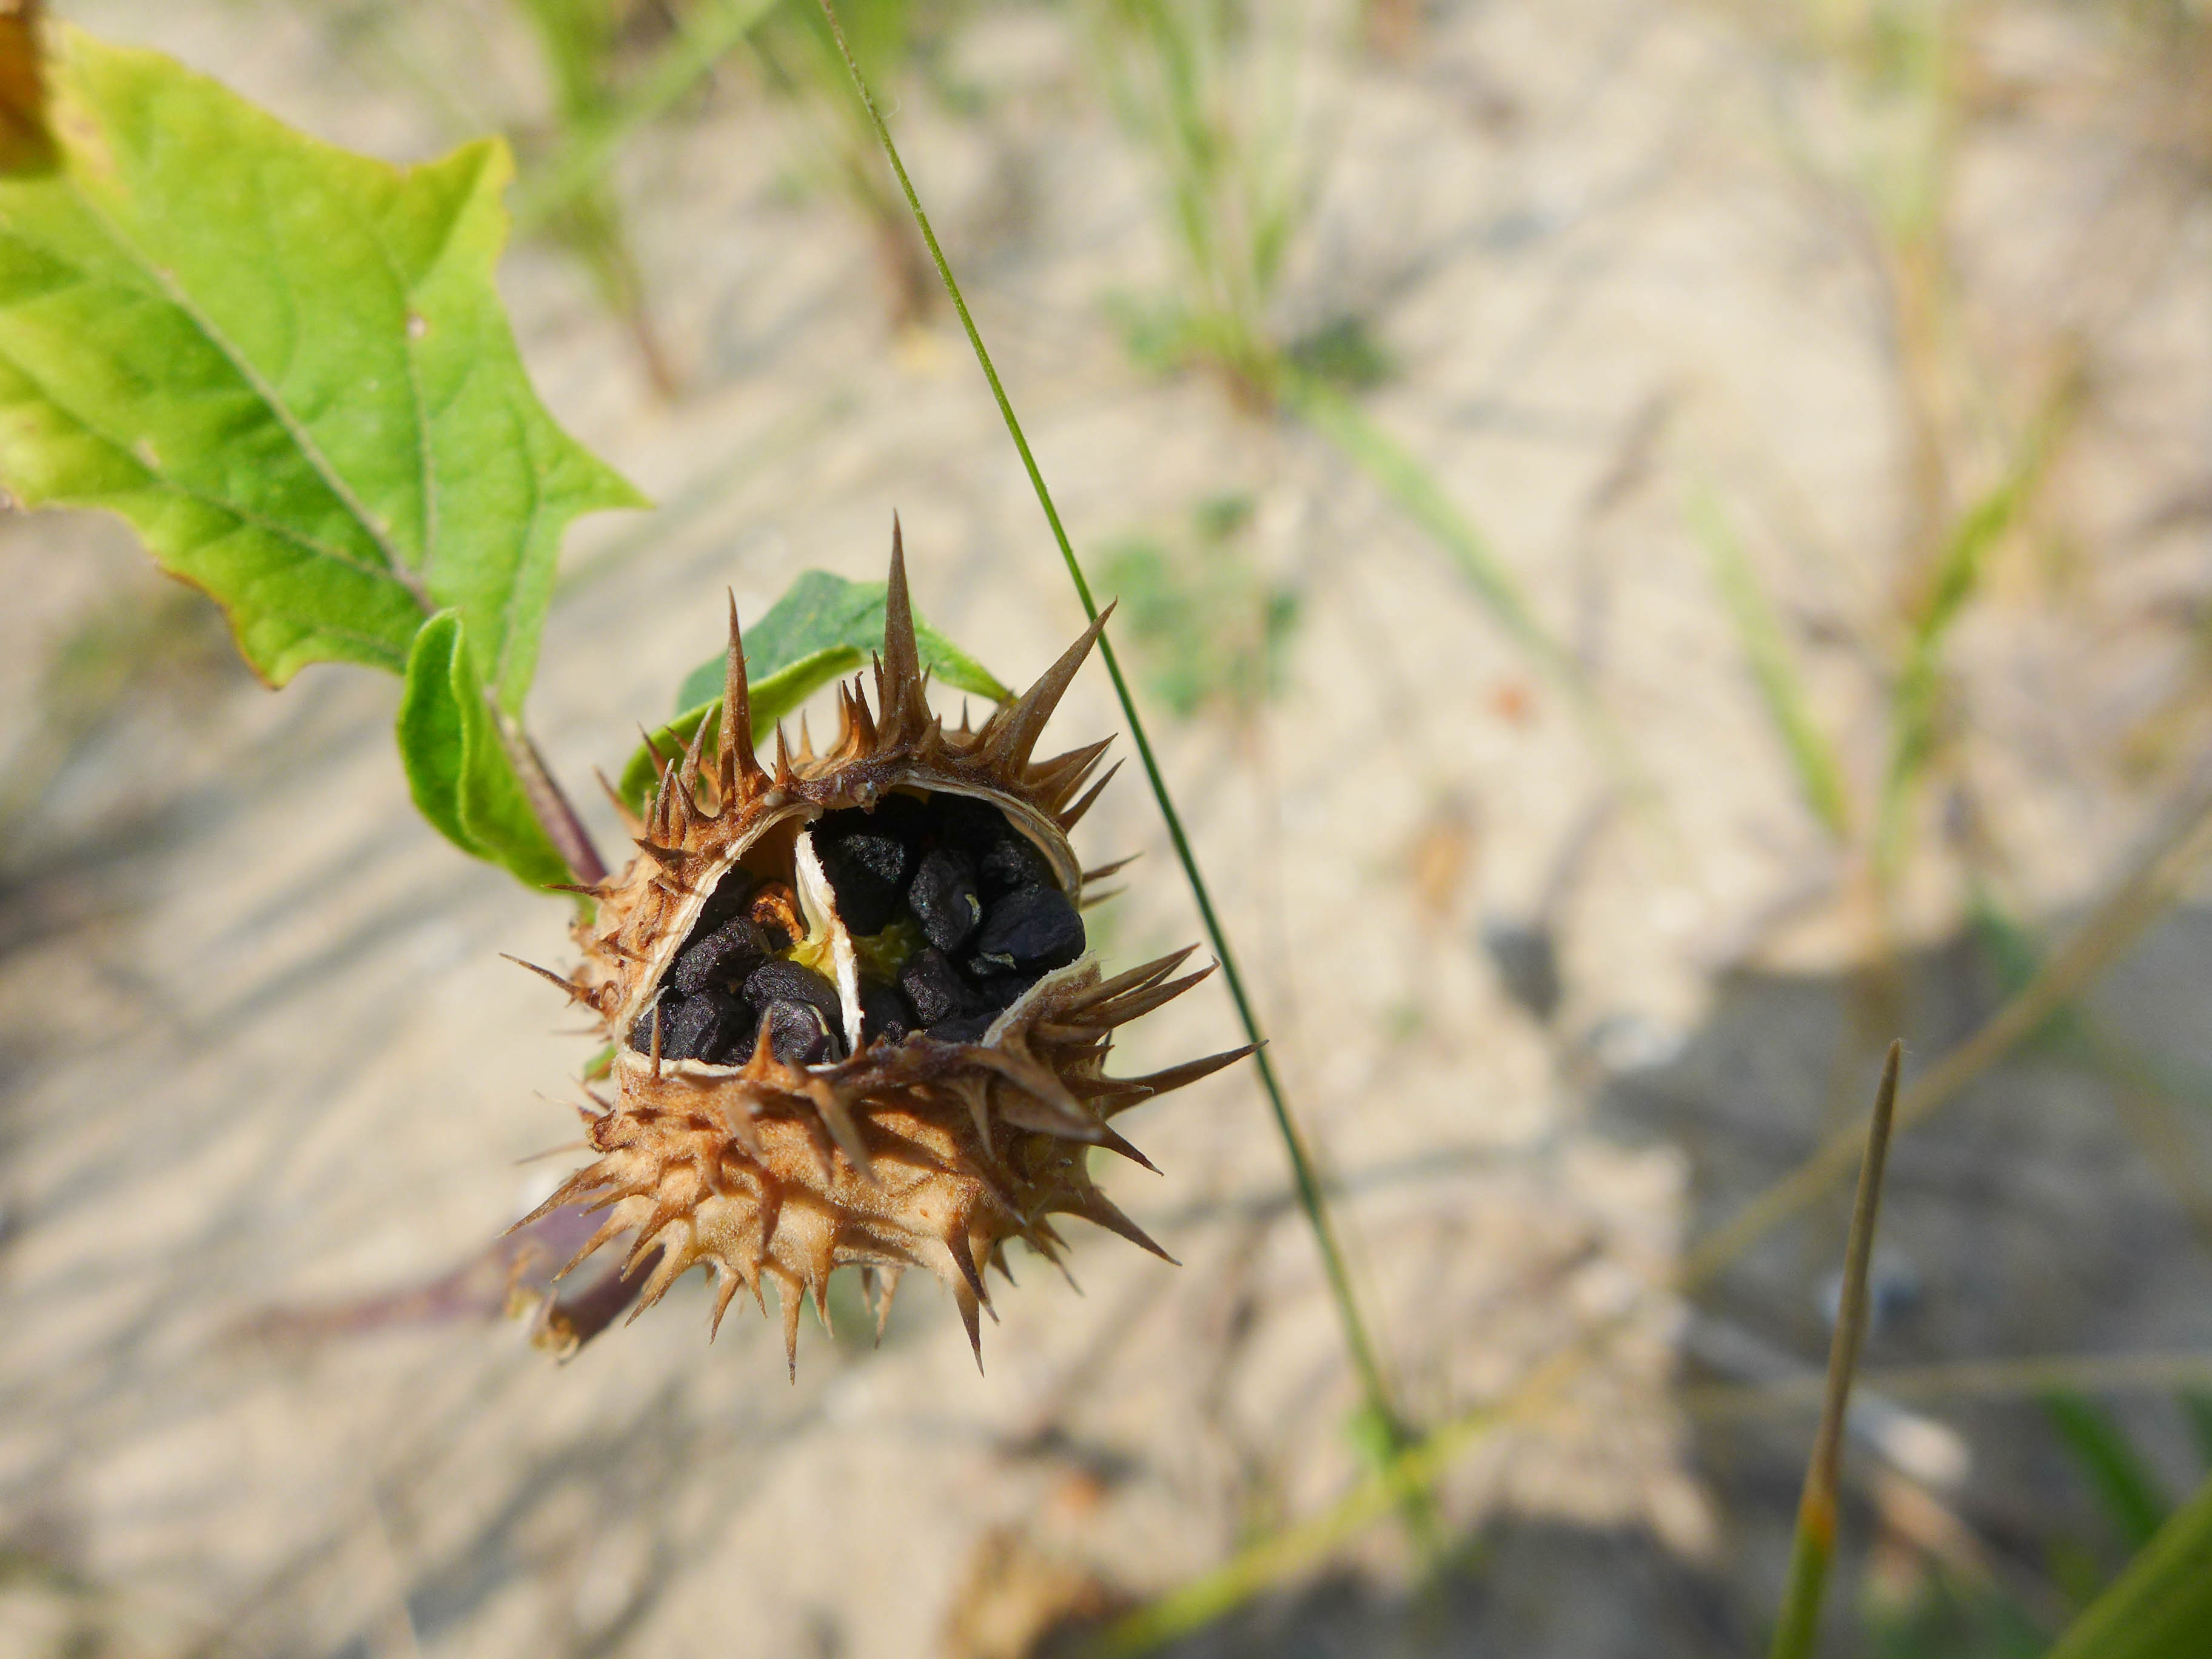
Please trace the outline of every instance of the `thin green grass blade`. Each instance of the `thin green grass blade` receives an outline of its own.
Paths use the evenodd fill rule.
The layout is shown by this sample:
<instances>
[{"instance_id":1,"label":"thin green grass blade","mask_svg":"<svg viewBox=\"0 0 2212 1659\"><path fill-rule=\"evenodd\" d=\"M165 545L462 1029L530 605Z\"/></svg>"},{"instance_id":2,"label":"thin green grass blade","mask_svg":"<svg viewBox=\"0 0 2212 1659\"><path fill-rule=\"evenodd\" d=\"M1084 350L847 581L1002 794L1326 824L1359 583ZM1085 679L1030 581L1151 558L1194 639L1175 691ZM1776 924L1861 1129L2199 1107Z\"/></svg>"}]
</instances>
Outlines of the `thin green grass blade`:
<instances>
[{"instance_id":1,"label":"thin green grass blade","mask_svg":"<svg viewBox=\"0 0 2212 1659\"><path fill-rule=\"evenodd\" d=\"M1907 811L1921 775L1934 754L1942 693L1943 651L1951 630L1979 582L1987 553L2014 524L2026 496L2026 479L2017 471L1975 504L1958 522L1939 556L1930 592L1913 623L1893 696L1891 754L1879 811L1876 841L1877 862L1892 870L1901 854Z\"/></svg>"},{"instance_id":2,"label":"thin green grass blade","mask_svg":"<svg viewBox=\"0 0 2212 1659\"><path fill-rule=\"evenodd\" d=\"M1840 1460L1850 1389L1863 1340L1868 1302L1868 1280L1887 1150L1893 1128L1902 1044L1893 1041L1887 1054L1869 1126L1848 1239L1843 1289L1831 1347L1823 1407L1798 1510L1785 1591L1770 1652L1772 1659L1806 1659L1816 1650L1820 1613L1835 1541Z\"/></svg>"},{"instance_id":3,"label":"thin green grass blade","mask_svg":"<svg viewBox=\"0 0 2212 1659\"><path fill-rule=\"evenodd\" d=\"M1412 1443L1412 1437L1398 1413L1359 1308L1313 1163L1269 1055L1257 1013L1109 636L1101 634L1098 647L1146 777L1248 1039L1258 1047L1253 1059L1292 1169L1299 1200L1323 1262L1346 1342L1370 1414L1400 1447ZM832 0L820 3L877 137L994 396L1085 613L1095 621L1099 609L1020 423L875 100L845 40Z\"/></svg>"},{"instance_id":4,"label":"thin green grass blade","mask_svg":"<svg viewBox=\"0 0 2212 1659\"><path fill-rule=\"evenodd\" d=\"M2045 1659L2200 1659L2212 1650L2212 1479L2208 1479L2187 1504L2173 1515L2117 1579L2051 1647Z\"/></svg>"},{"instance_id":5,"label":"thin green grass blade","mask_svg":"<svg viewBox=\"0 0 2212 1659\"><path fill-rule=\"evenodd\" d=\"M1712 573L1768 716L1788 755L1807 806L1837 842L1847 841L1850 826L1849 793L1839 758L1811 713L1811 702L1790 644L1718 499L1709 491L1700 494L1692 507L1692 526L1705 549Z\"/></svg>"},{"instance_id":6,"label":"thin green grass blade","mask_svg":"<svg viewBox=\"0 0 2212 1659\"><path fill-rule=\"evenodd\" d=\"M1876 817L1875 850L1877 869L1893 874L1903 852L1909 809L1937 746L1943 679L1943 656L1951 632L1981 583L1990 554L2025 515L2067 428L2079 396L2076 376L2063 376L2027 434L2005 477L1960 514L1938 550L1924 595L1912 617L1892 698L1890 757Z\"/></svg>"}]
</instances>

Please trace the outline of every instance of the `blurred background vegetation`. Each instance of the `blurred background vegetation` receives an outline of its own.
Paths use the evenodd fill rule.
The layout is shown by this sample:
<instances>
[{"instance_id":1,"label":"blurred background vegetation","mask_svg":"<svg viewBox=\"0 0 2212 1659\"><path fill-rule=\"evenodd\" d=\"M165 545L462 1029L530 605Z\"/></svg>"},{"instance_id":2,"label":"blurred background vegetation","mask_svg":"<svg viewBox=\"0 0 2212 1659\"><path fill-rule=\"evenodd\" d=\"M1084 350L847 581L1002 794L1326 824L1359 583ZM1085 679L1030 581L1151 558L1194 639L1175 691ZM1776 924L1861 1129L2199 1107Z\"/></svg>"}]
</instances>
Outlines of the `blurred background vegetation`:
<instances>
[{"instance_id":1,"label":"blurred background vegetation","mask_svg":"<svg viewBox=\"0 0 2212 1659\"><path fill-rule=\"evenodd\" d=\"M1183 1165L1133 1214L1190 1264L1175 1291L1098 1256L1085 1302L1009 1297L1007 1374L978 1394L926 1309L791 1394L759 1351L630 1334L552 1373L476 1319L362 1316L267 1340L268 1314L435 1278L505 1222L516 1156L560 1133L507 1107L561 1076L545 1012L474 966L526 933L518 900L417 842L374 745L389 708L324 675L280 711L236 667L213 611L93 522L8 515L0 643L0 1313L20 1332L0 1479L0 1649L27 1653L1738 1653L1765 1645L1826 1350L1857 1121L1891 1036L1908 1064L1826 1650L1893 1656L2041 1654L2212 1469L2212 13L2198 0L850 0L841 8L1091 564L1324 1156L1402 1406L1443 1447L1425 1507L1370 1502L1376 1468L1249 1087L1224 1079L1216 1122L1145 1125ZM543 724L568 769L611 769L714 639L723 583L751 611L807 563L871 575L897 505L931 617L1009 680L1055 649L1071 616L1044 538L818 9L798 0L196 0L162 10L85 0L59 15L174 52L325 137L404 161L495 130L520 160L507 284L526 355L561 416L660 503L573 539L543 672ZM1146 858L1094 936L1131 950L1194 936L1139 789L1104 828ZM784 1552L837 1555L830 1589L775 1596ZM279 1401L258 1453L227 1452L252 1401ZM732 1572L770 1610L716 1622ZM243 1517L218 1547L195 1516Z\"/></svg>"}]
</instances>

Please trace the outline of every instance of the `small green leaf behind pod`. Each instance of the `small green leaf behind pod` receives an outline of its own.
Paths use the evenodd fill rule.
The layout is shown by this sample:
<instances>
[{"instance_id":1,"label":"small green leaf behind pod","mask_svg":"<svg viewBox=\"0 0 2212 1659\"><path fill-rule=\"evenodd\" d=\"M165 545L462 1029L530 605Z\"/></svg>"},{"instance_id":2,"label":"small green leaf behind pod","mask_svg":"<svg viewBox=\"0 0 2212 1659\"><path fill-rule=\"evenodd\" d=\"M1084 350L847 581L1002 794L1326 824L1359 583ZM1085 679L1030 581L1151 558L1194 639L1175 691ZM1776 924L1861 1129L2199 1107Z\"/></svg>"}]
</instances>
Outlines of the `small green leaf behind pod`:
<instances>
[{"instance_id":1,"label":"small green leaf behind pod","mask_svg":"<svg viewBox=\"0 0 2212 1659\"><path fill-rule=\"evenodd\" d=\"M396 736L413 798L425 817L465 853L501 865L527 884L540 888L569 880L571 872L539 823L503 745L466 641L461 613L449 609L431 618L417 632L408 659Z\"/></svg>"},{"instance_id":2,"label":"small green leaf behind pod","mask_svg":"<svg viewBox=\"0 0 2212 1659\"><path fill-rule=\"evenodd\" d=\"M629 485L560 430L529 386L492 274L507 225L501 199L513 166L502 143L477 142L435 161L404 169L319 143L159 53L109 46L64 25L47 66L59 165L46 175L0 179L0 481L26 503L106 508L130 520L166 569L209 592L226 611L242 653L264 679L280 685L311 660L349 660L401 672L425 615L453 607L465 616L478 675L508 712L518 711L532 676L562 532L580 513L642 502Z\"/></svg>"},{"instance_id":3,"label":"small green leaf behind pod","mask_svg":"<svg viewBox=\"0 0 2212 1659\"><path fill-rule=\"evenodd\" d=\"M744 633L749 696L756 734L763 733L832 679L865 665L882 643L885 617L885 583L853 581L821 570L801 573L770 611ZM719 655L702 664L685 678L677 697L678 716L650 736L664 757L684 752L705 721L708 748L717 739L726 659ZM973 657L917 617L916 634L921 663L938 681L997 702L1014 695ZM623 771L619 791L628 803L640 811L655 787L658 772L650 750L641 745Z\"/></svg>"}]
</instances>

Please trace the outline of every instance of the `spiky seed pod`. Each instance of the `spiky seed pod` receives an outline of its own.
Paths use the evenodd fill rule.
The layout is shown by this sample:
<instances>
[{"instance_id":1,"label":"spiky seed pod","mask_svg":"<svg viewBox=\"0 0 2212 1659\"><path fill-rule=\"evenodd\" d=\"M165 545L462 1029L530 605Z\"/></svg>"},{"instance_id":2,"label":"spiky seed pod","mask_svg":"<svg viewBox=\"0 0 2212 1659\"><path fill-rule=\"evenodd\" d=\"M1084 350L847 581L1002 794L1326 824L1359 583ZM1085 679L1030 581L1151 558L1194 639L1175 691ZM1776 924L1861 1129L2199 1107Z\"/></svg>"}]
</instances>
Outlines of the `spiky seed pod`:
<instances>
[{"instance_id":1,"label":"spiky seed pod","mask_svg":"<svg viewBox=\"0 0 2212 1659\"><path fill-rule=\"evenodd\" d=\"M763 1281L776 1285L788 1361L794 1367L801 1297L811 1296L826 1323L826 1282L839 1267L861 1269L881 1326L902 1272L919 1266L945 1281L981 1360L978 1314L990 1306L985 1274L1017 1238L1057 1265L1063 1242L1053 1218L1078 1215L1164 1256L1092 1182L1085 1155L1096 1146L1146 1162L1109 1124L1119 1111L1200 1079L1250 1052L1242 1048L1137 1079L1105 1075L1112 1031L1194 985L1209 969L1177 975L1188 950L1109 978L1085 949L1079 915L1085 877L1067 836L1102 789L1103 741L1042 762L1031 758L1046 722L1097 637L1103 617L1020 698L999 708L979 729L949 729L927 707L896 523L872 705L862 677L840 688L840 732L825 753L776 732L772 769L757 757L734 602L719 738L709 765L704 725L684 756L662 757L659 788L635 833L640 854L592 891L598 912L575 932L586 961L562 988L599 1016L616 1045L613 1103L587 1127L598 1158L572 1176L536 1213L580 1202L605 1216L569 1268L627 1233L633 1267L659 1254L638 1300L641 1311L695 1265L717 1279L714 1328L740 1287L766 1312Z\"/></svg>"}]
</instances>

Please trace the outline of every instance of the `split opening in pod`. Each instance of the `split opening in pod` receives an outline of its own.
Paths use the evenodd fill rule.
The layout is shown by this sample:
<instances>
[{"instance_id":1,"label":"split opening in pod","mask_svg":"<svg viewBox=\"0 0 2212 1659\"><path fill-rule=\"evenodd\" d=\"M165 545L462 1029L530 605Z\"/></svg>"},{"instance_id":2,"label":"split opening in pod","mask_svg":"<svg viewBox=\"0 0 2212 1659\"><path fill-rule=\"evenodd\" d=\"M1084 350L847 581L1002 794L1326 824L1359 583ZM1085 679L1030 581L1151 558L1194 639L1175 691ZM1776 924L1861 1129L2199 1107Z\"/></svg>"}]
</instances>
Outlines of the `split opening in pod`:
<instances>
[{"instance_id":1,"label":"split opening in pod","mask_svg":"<svg viewBox=\"0 0 2212 1659\"><path fill-rule=\"evenodd\" d=\"M1086 947L1083 920L1045 852L999 807L979 796L896 788L868 808L842 808L773 830L721 876L628 1038L633 1049L650 1053L657 1016L662 1059L739 1066L764 1038L778 1059L793 1065L833 1064L873 1043L900 1041L917 1031L944 1042L974 1042L1044 974L1077 961Z\"/></svg>"}]
</instances>

